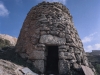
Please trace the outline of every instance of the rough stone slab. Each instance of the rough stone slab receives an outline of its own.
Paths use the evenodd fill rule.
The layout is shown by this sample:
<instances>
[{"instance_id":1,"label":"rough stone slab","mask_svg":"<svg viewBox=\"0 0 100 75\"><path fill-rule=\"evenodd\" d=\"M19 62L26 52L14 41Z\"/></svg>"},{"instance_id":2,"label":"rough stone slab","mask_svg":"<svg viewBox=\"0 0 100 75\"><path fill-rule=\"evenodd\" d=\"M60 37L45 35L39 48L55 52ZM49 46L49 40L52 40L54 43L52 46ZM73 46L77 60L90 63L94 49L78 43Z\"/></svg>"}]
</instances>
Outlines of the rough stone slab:
<instances>
[{"instance_id":1,"label":"rough stone slab","mask_svg":"<svg viewBox=\"0 0 100 75\"><path fill-rule=\"evenodd\" d=\"M28 75L39 75L35 73L30 70L30 69L26 67L22 69L19 69L23 74Z\"/></svg>"},{"instance_id":2,"label":"rough stone slab","mask_svg":"<svg viewBox=\"0 0 100 75\"><path fill-rule=\"evenodd\" d=\"M42 73L44 73L44 60L34 60L33 65Z\"/></svg>"},{"instance_id":3,"label":"rough stone slab","mask_svg":"<svg viewBox=\"0 0 100 75\"><path fill-rule=\"evenodd\" d=\"M86 75L94 75L94 71L93 73L92 69L89 68L89 67L81 65L82 68L85 74Z\"/></svg>"},{"instance_id":4,"label":"rough stone slab","mask_svg":"<svg viewBox=\"0 0 100 75\"><path fill-rule=\"evenodd\" d=\"M61 38L65 38L65 33L60 32L59 35Z\"/></svg>"},{"instance_id":5,"label":"rough stone slab","mask_svg":"<svg viewBox=\"0 0 100 75\"><path fill-rule=\"evenodd\" d=\"M46 31L41 31L40 34L42 35L46 35L47 34Z\"/></svg>"},{"instance_id":6,"label":"rough stone slab","mask_svg":"<svg viewBox=\"0 0 100 75\"><path fill-rule=\"evenodd\" d=\"M68 62L65 60L59 60L59 67L58 65L59 69L59 74L62 75L67 75L68 69L69 71L69 66L70 66Z\"/></svg>"},{"instance_id":7,"label":"rough stone slab","mask_svg":"<svg viewBox=\"0 0 100 75\"><path fill-rule=\"evenodd\" d=\"M45 56L44 51L35 51L37 50L33 51L29 56L29 59L45 59Z\"/></svg>"},{"instance_id":8,"label":"rough stone slab","mask_svg":"<svg viewBox=\"0 0 100 75\"><path fill-rule=\"evenodd\" d=\"M45 48L43 47L37 47L37 49L35 50L41 51L45 51Z\"/></svg>"},{"instance_id":9,"label":"rough stone slab","mask_svg":"<svg viewBox=\"0 0 100 75\"><path fill-rule=\"evenodd\" d=\"M39 30L46 31L50 30L50 28L49 28L44 26L44 27Z\"/></svg>"},{"instance_id":10,"label":"rough stone slab","mask_svg":"<svg viewBox=\"0 0 100 75\"><path fill-rule=\"evenodd\" d=\"M59 60L59 73L62 74L63 74L65 68L64 67L63 60Z\"/></svg>"},{"instance_id":11,"label":"rough stone slab","mask_svg":"<svg viewBox=\"0 0 100 75\"><path fill-rule=\"evenodd\" d=\"M69 46L64 45L62 45L58 47L60 48L58 49L69 49Z\"/></svg>"},{"instance_id":12,"label":"rough stone slab","mask_svg":"<svg viewBox=\"0 0 100 75\"><path fill-rule=\"evenodd\" d=\"M77 63L73 63L73 68L75 69L79 69L80 67Z\"/></svg>"},{"instance_id":13,"label":"rough stone slab","mask_svg":"<svg viewBox=\"0 0 100 75\"><path fill-rule=\"evenodd\" d=\"M64 52L59 52L59 59L63 59L64 57Z\"/></svg>"},{"instance_id":14,"label":"rough stone slab","mask_svg":"<svg viewBox=\"0 0 100 75\"><path fill-rule=\"evenodd\" d=\"M77 45L74 43L69 43L69 46L74 47Z\"/></svg>"},{"instance_id":15,"label":"rough stone slab","mask_svg":"<svg viewBox=\"0 0 100 75\"><path fill-rule=\"evenodd\" d=\"M67 49L66 49L59 49L60 52L64 51L63 52L67 51Z\"/></svg>"},{"instance_id":16,"label":"rough stone slab","mask_svg":"<svg viewBox=\"0 0 100 75\"><path fill-rule=\"evenodd\" d=\"M64 38L60 38L55 36L49 35L42 35L40 39L40 43L46 44L49 45L61 45L66 43L66 39Z\"/></svg>"},{"instance_id":17,"label":"rough stone slab","mask_svg":"<svg viewBox=\"0 0 100 75\"><path fill-rule=\"evenodd\" d=\"M70 47L69 50L69 52L74 53L74 49L75 51L74 47Z\"/></svg>"},{"instance_id":18,"label":"rough stone slab","mask_svg":"<svg viewBox=\"0 0 100 75\"><path fill-rule=\"evenodd\" d=\"M45 45L43 44L38 44L37 47L45 47Z\"/></svg>"},{"instance_id":19,"label":"rough stone slab","mask_svg":"<svg viewBox=\"0 0 100 75\"><path fill-rule=\"evenodd\" d=\"M64 55L67 56L71 56L72 54L68 52L64 52Z\"/></svg>"},{"instance_id":20,"label":"rough stone slab","mask_svg":"<svg viewBox=\"0 0 100 75\"><path fill-rule=\"evenodd\" d=\"M75 50L75 53L81 53L81 51L79 50Z\"/></svg>"},{"instance_id":21,"label":"rough stone slab","mask_svg":"<svg viewBox=\"0 0 100 75\"><path fill-rule=\"evenodd\" d=\"M75 59L75 57L73 53L66 52L64 53L65 59Z\"/></svg>"},{"instance_id":22,"label":"rough stone slab","mask_svg":"<svg viewBox=\"0 0 100 75\"><path fill-rule=\"evenodd\" d=\"M75 55L74 57L73 54L66 52L59 52L59 59L75 59Z\"/></svg>"},{"instance_id":23,"label":"rough stone slab","mask_svg":"<svg viewBox=\"0 0 100 75\"><path fill-rule=\"evenodd\" d=\"M70 60L70 63L76 63L77 60Z\"/></svg>"},{"instance_id":24,"label":"rough stone slab","mask_svg":"<svg viewBox=\"0 0 100 75\"><path fill-rule=\"evenodd\" d=\"M68 60L72 60L75 59L71 56L65 56L64 59Z\"/></svg>"},{"instance_id":25,"label":"rough stone slab","mask_svg":"<svg viewBox=\"0 0 100 75\"><path fill-rule=\"evenodd\" d=\"M50 31L50 34L54 35L58 35L60 33L57 31Z\"/></svg>"}]
</instances>

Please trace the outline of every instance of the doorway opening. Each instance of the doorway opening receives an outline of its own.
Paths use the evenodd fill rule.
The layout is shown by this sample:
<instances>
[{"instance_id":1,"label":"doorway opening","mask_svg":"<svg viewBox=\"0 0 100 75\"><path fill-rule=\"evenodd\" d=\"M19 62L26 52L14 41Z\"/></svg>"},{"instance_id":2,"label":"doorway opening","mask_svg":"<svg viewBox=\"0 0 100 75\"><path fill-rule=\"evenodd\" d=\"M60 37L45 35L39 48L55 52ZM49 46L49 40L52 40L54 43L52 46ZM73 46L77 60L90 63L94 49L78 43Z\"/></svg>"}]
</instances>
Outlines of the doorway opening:
<instances>
[{"instance_id":1,"label":"doorway opening","mask_svg":"<svg viewBox=\"0 0 100 75\"><path fill-rule=\"evenodd\" d=\"M47 52L46 65L46 73L49 74L58 74L58 46L47 46L46 49L47 47Z\"/></svg>"}]
</instances>

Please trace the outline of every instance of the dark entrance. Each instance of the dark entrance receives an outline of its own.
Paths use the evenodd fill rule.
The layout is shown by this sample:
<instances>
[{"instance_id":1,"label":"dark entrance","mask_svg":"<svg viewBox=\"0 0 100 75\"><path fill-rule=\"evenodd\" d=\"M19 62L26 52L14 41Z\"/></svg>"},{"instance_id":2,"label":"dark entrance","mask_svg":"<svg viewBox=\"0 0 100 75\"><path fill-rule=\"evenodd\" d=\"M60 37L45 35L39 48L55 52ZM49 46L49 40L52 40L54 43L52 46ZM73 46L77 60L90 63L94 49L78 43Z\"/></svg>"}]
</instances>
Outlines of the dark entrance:
<instances>
[{"instance_id":1,"label":"dark entrance","mask_svg":"<svg viewBox=\"0 0 100 75\"><path fill-rule=\"evenodd\" d=\"M49 74L58 74L58 46L47 46L47 54L46 67L46 73Z\"/></svg>"}]
</instances>

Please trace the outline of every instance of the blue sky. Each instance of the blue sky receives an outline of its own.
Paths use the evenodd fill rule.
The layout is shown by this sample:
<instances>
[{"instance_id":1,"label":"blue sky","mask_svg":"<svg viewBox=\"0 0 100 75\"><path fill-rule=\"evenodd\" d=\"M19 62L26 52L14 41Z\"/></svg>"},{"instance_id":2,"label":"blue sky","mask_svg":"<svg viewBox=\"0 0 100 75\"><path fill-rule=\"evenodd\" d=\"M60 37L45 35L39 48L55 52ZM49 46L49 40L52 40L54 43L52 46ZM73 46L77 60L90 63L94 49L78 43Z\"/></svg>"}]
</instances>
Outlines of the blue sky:
<instances>
[{"instance_id":1,"label":"blue sky","mask_svg":"<svg viewBox=\"0 0 100 75\"><path fill-rule=\"evenodd\" d=\"M100 0L45 0L51 2L57 2L55 1L63 3L70 11L70 13L71 13L73 17L73 21L75 26L78 31L80 37L83 43L85 51L98 50L100 50L100 32L99 34L100 30ZM27 14L32 7L36 5L42 1L44 0L0 0L0 34L6 34L16 37L18 37L19 33L25 18Z\"/></svg>"}]
</instances>

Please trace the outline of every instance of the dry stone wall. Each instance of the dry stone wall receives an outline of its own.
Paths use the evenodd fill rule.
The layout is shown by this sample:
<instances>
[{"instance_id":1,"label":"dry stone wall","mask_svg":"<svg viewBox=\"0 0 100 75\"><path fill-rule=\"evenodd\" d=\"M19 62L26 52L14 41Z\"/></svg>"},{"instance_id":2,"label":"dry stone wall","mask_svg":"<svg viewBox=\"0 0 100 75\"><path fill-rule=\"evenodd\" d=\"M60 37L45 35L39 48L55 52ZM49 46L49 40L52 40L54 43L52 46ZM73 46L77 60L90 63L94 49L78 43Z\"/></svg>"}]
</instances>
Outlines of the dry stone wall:
<instances>
[{"instance_id":1,"label":"dry stone wall","mask_svg":"<svg viewBox=\"0 0 100 75\"><path fill-rule=\"evenodd\" d=\"M65 6L60 3L56 2L51 3L47 2L43 2L39 4L31 9L27 15L27 16L24 22L21 30L20 33L17 43L16 47L16 51L24 58L28 60L31 60L33 64L40 73L45 73L45 69L46 51L46 46L49 45L54 45L58 46L59 64L58 63L59 69L59 75L65 75L63 74L72 75L70 74L74 75L76 72L76 75L78 75L77 72L81 67L81 65L84 65L90 67L85 53L83 47L83 45L80 38L79 37L78 33L72 21L72 17L68 10Z\"/></svg>"}]
</instances>

